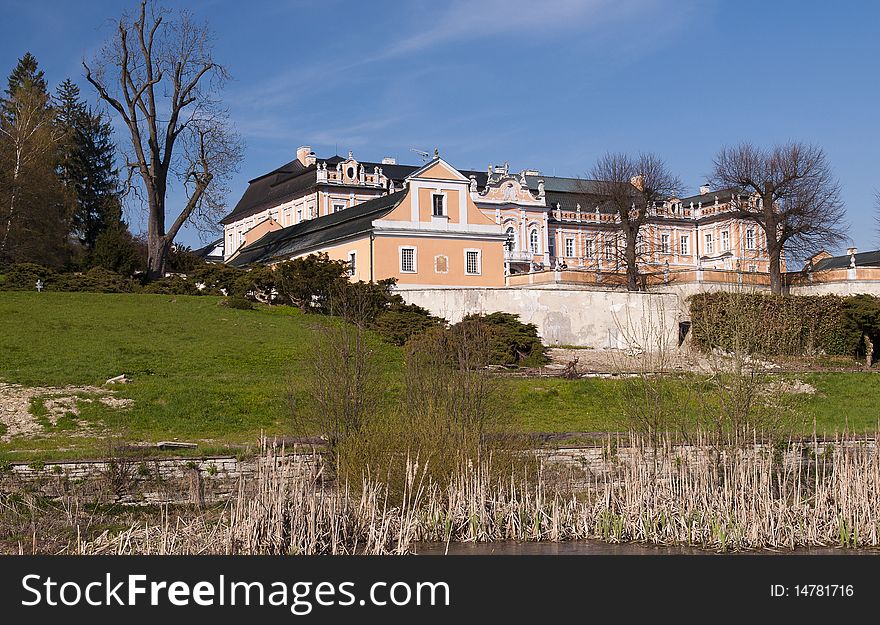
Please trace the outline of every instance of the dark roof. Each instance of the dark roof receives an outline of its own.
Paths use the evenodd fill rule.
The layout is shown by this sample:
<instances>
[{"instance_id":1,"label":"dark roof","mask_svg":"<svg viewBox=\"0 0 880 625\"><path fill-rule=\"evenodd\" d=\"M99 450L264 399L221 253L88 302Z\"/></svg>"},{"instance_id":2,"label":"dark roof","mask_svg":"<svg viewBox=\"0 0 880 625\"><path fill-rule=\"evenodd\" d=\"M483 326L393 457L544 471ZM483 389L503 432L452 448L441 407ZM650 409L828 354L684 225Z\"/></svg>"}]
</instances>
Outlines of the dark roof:
<instances>
[{"instance_id":1,"label":"dark roof","mask_svg":"<svg viewBox=\"0 0 880 625\"><path fill-rule=\"evenodd\" d=\"M547 191L545 200L548 208L552 210L557 209L557 205L560 210L573 212L577 210L577 205L580 204L581 212L594 212L599 205L599 212L609 214L617 212L607 201L602 201L598 196L582 193L564 193Z\"/></svg>"},{"instance_id":2,"label":"dark roof","mask_svg":"<svg viewBox=\"0 0 880 625\"><path fill-rule=\"evenodd\" d=\"M851 260L850 254L825 258L817 262L813 267L813 271L821 271L825 270L849 268ZM857 267L862 266L880 266L880 250L865 252L855 254L855 263Z\"/></svg>"},{"instance_id":3,"label":"dark roof","mask_svg":"<svg viewBox=\"0 0 880 625\"><path fill-rule=\"evenodd\" d=\"M695 205L701 202L705 205L714 204L717 195L718 202L727 202L737 194L737 190L733 188L728 188L709 192L705 194L699 194L677 199L684 206L689 206L691 202Z\"/></svg>"},{"instance_id":4,"label":"dark roof","mask_svg":"<svg viewBox=\"0 0 880 625\"><path fill-rule=\"evenodd\" d=\"M231 213L222 219L220 223L225 224L247 216L268 207L276 205L293 197L302 191L315 185L317 179L315 166L305 167L297 160L263 176L250 181L249 185Z\"/></svg>"},{"instance_id":5,"label":"dark roof","mask_svg":"<svg viewBox=\"0 0 880 625\"><path fill-rule=\"evenodd\" d=\"M255 242L243 248L237 256L228 262L232 266L241 267L252 264L266 262L277 258L294 256L305 250L333 241L371 230L373 221L391 211L406 196L406 189L391 194L372 199L347 209L321 217L304 221L297 224L268 233Z\"/></svg>"},{"instance_id":6,"label":"dark roof","mask_svg":"<svg viewBox=\"0 0 880 625\"><path fill-rule=\"evenodd\" d=\"M201 248L192 251L191 253L196 256L203 259L215 259L220 258L222 261L222 256L213 256L210 254L216 247L224 244L224 240L222 237Z\"/></svg>"},{"instance_id":7,"label":"dark roof","mask_svg":"<svg viewBox=\"0 0 880 625\"><path fill-rule=\"evenodd\" d=\"M250 180L248 187L232 211L221 220L221 224L230 223L284 202L317 184L316 165L306 166L296 159L268 173ZM391 178L398 187L407 176L424 166L387 164L365 161L358 161L359 165L363 165L370 172L377 167L381 168L384 175ZM460 170L465 177L475 176L479 188L485 188L487 172ZM318 162L325 163L332 168L346 159L338 155L325 159L318 159ZM351 187L358 188L358 184Z\"/></svg>"},{"instance_id":8,"label":"dark roof","mask_svg":"<svg viewBox=\"0 0 880 625\"><path fill-rule=\"evenodd\" d=\"M538 186L538 182L543 179L546 192L573 193L581 194L592 193L598 193L598 187L599 181L586 179L549 176L537 176L527 175L526 179L529 189L536 193Z\"/></svg>"}]
</instances>

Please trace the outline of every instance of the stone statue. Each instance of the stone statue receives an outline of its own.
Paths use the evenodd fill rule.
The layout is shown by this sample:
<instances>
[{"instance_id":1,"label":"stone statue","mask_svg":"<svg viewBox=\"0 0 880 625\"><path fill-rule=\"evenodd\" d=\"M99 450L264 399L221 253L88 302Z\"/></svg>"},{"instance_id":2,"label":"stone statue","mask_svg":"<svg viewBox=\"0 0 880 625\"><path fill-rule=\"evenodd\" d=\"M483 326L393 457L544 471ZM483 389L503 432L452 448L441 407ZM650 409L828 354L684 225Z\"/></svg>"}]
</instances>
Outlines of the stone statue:
<instances>
[{"instance_id":1,"label":"stone statue","mask_svg":"<svg viewBox=\"0 0 880 625\"><path fill-rule=\"evenodd\" d=\"M543 179L542 179L538 181L538 197L544 197L545 193L545 184Z\"/></svg>"},{"instance_id":2,"label":"stone statue","mask_svg":"<svg viewBox=\"0 0 880 625\"><path fill-rule=\"evenodd\" d=\"M471 193L475 193L478 191L477 182L477 181L473 173L470 177L469 190Z\"/></svg>"},{"instance_id":3,"label":"stone statue","mask_svg":"<svg viewBox=\"0 0 880 625\"><path fill-rule=\"evenodd\" d=\"M850 261L849 268L851 269L855 269L856 267L856 261L854 253L850 255Z\"/></svg>"}]
</instances>

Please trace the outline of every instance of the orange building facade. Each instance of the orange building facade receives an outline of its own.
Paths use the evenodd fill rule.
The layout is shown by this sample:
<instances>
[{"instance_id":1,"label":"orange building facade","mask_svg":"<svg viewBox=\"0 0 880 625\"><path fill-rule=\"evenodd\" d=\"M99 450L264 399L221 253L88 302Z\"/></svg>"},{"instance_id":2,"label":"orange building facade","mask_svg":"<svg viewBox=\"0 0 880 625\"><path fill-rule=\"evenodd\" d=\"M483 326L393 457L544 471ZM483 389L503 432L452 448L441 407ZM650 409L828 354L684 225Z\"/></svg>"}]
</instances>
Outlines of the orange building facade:
<instances>
[{"instance_id":1,"label":"orange building facade","mask_svg":"<svg viewBox=\"0 0 880 625\"><path fill-rule=\"evenodd\" d=\"M366 280L394 277L401 288L433 287L502 286L523 281L514 275L558 271L604 274L623 273L622 242L614 213L605 204L589 180L541 175L536 169L512 173L507 166L490 166L484 171L458 170L437 155L423 166L400 165L388 157L379 162L359 162L350 151L347 157L317 158L308 146L303 146L294 161L253 180L232 213L222 220L224 260L235 265L275 262L320 251L350 263L351 277ZM754 200L729 190L713 191L703 186L698 195L658 202L651 210L647 225L643 226L638 247L641 271L649 276L705 270L765 273L769 264L763 230L752 221L736 218L737 208Z\"/></svg>"}]
</instances>

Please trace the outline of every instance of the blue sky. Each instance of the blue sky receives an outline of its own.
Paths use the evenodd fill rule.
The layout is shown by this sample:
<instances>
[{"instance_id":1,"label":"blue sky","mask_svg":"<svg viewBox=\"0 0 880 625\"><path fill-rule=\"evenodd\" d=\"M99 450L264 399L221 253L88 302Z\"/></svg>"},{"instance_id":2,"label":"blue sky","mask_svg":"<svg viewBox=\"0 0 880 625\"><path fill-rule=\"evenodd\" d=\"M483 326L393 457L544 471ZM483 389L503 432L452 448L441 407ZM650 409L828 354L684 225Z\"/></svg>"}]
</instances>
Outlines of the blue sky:
<instances>
[{"instance_id":1,"label":"blue sky","mask_svg":"<svg viewBox=\"0 0 880 625\"><path fill-rule=\"evenodd\" d=\"M479 169L509 160L512 169L537 168L547 174L583 176L604 151L659 152L692 191L704 182L719 146L747 140L763 145L795 139L822 145L839 177L848 211L853 245L872 250L880 244L873 221L873 194L880 186L880 108L880 39L877 35L880 7L874 2L595 0L488 0L345 2L203 0L181 3L208 21L216 35L216 57L234 76L225 93L231 116L246 144L245 157L233 182L229 204L234 205L250 179L293 159L297 145L311 144L320 157L351 151L367 161L391 155L406 163L420 162L410 148L432 151L436 147L454 166ZM112 20L136 2L5 0L0 33L0 72L5 77L25 50L36 55L52 86L69 76L91 97L79 60L92 57L112 31ZM180 241L200 246L197 232L187 229ZM134 230L143 226L133 209L129 214Z\"/></svg>"}]
</instances>

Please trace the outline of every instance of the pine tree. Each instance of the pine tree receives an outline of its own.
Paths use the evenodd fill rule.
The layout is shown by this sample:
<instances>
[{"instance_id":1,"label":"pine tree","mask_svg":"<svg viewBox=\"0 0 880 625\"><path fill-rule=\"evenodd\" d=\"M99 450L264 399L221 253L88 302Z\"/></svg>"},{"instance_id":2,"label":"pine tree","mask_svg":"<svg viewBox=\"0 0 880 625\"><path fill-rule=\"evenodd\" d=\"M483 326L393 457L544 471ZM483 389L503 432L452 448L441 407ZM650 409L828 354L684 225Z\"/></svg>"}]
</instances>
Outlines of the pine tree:
<instances>
[{"instance_id":1,"label":"pine tree","mask_svg":"<svg viewBox=\"0 0 880 625\"><path fill-rule=\"evenodd\" d=\"M120 224L124 226L119 192L118 173L115 167L115 145L112 139L112 128L103 114L88 107L80 98L79 88L68 78L56 90L55 103L57 122L63 138L61 146L58 173L62 182L75 199L76 204L71 223L72 233L88 253L93 252L98 237L109 228L119 229Z\"/></svg>"}]
</instances>

